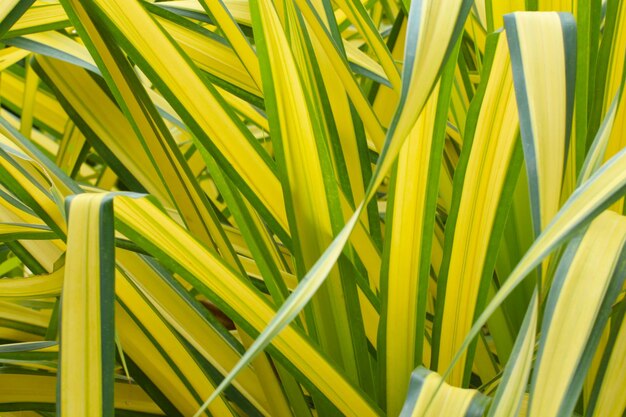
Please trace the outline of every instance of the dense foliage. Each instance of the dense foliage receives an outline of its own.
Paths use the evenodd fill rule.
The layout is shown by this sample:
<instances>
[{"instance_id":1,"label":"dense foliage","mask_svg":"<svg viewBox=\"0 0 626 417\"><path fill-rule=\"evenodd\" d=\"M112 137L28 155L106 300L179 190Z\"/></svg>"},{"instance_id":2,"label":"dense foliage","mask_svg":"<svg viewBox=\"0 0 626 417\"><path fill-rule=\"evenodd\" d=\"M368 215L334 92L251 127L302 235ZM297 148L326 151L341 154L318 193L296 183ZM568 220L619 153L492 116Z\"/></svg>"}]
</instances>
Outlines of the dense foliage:
<instances>
[{"instance_id":1,"label":"dense foliage","mask_svg":"<svg viewBox=\"0 0 626 417\"><path fill-rule=\"evenodd\" d=\"M623 198L626 186L626 99L622 93L626 50L626 0L0 0L0 416L274 416L278 417L377 416L551 416L624 417L626 407L626 221Z\"/></svg>"}]
</instances>

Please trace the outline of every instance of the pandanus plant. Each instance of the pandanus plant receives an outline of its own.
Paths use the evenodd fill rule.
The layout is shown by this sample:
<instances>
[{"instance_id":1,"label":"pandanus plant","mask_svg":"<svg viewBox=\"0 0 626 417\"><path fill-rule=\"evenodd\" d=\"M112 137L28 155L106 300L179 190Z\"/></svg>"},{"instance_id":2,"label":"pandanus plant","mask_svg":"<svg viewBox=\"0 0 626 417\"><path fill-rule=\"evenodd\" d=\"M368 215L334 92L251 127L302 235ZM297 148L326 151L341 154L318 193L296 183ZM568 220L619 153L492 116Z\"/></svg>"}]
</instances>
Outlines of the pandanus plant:
<instances>
[{"instance_id":1,"label":"pandanus plant","mask_svg":"<svg viewBox=\"0 0 626 417\"><path fill-rule=\"evenodd\" d=\"M623 93L626 46L626 0L0 0L0 414L8 416L232 416L313 417L436 416L623 417L626 407L626 219L623 215L626 186L626 103Z\"/></svg>"}]
</instances>

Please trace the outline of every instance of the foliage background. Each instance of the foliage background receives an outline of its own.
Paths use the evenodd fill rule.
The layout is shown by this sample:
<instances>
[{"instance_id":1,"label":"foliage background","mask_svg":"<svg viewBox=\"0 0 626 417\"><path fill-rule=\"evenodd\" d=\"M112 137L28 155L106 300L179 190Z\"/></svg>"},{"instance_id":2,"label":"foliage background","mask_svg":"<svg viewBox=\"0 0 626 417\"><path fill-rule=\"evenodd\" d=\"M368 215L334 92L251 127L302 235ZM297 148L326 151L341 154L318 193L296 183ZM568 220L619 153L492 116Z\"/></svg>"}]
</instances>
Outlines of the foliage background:
<instances>
[{"instance_id":1,"label":"foliage background","mask_svg":"<svg viewBox=\"0 0 626 417\"><path fill-rule=\"evenodd\" d=\"M0 9L0 414L8 416L470 416L622 416L626 415L625 226L623 197L626 186L626 100L622 94L626 51L626 3L622 0L334 0L1 0Z\"/></svg>"}]
</instances>

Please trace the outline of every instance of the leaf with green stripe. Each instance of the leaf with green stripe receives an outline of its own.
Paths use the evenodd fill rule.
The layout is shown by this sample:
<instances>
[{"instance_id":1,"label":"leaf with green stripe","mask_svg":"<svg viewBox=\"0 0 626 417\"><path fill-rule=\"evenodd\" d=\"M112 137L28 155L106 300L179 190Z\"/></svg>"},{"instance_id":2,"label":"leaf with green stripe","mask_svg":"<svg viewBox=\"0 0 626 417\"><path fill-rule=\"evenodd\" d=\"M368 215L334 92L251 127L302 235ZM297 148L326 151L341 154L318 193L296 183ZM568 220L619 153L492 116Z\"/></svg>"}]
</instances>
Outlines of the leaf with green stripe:
<instances>
[{"instance_id":1,"label":"leaf with green stripe","mask_svg":"<svg viewBox=\"0 0 626 417\"><path fill-rule=\"evenodd\" d=\"M56 2L36 2L24 12L20 15L18 20L12 23L8 31L1 37L7 38L45 31L62 29L70 26L70 22L61 5ZM19 3L18 7L13 10L19 10L19 8L31 0L20 0L16 2L13 0L9 0L8 5Z\"/></svg>"},{"instance_id":2,"label":"leaf with green stripe","mask_svg":"<svg viewBox=\"0 0 626 417\"><path fill-rule=\"evenodd\" d=\"M40 225L32 224L6 223L0 223L0 241L4 242L13 240L30 239L48 239L53 238L56 236L48 227Z\"/></svg>"},{"instance_id":3,"label":"leaf with green stripe","mask_svg":"<svg viewBox=\"0 0 626 417\"><path fill-rule=\"evenodd\" d=\"M400 152L397 164L392 174L387 209L387 225L381 275L381 290L382 306L378 350L384 354L379 357L380 380L385 382L384 390L388 415L397 415L400 411L406 395L405 385L416 365L427 363L424 357L424 340L426 329L426 304L431 263L431 246L434 232L439 173L444 146L447 110L449 105L454 61L450 59L439 85L435 89Z\"/></svg>"},{"instance_id":4,"label":"leaf with green stripe","mask_svg":"<svg viewBox=\"0 0 626 417\"><path fill-rule=\"evenodd\" d=\"M230 12L222 1L209 1L199 0L199 2L212 19L223 32L234 50L258 88L262 89L262 84L260 67L254 50L233 18Z\"/></svg>"},{"instance_id":5,"label":"leaf with green stripe","mask_svg":"<svg viewBox=\"0 0 626 417\"><path fill-rule=\"evenodd\" d=\"M26 277L28 278L20 277L4 278L0 280L0 299L36 298L46 298L60 295L63 284L64 268L60 268L50 274Z\"/></svg>"},{"instance_id":6,"label":"leaf with green stripe","mask_svg":"<svg viewBox=\"0 0 626 417\"><path fill-rule=\"evenodd\" d=\"M20 413L20 417L27 412L22 410L35 410L45 413L54 413L56 398L56 375L51 373L4 369L0 373L0 408L3 414L13 410ZM163 416L164 414L138 385L131 383L127 380L115 380L115 401L114 405L117 413L131 417L142 417Z\"/></svg>"},{"instance_id":7,"label":"leaf with green stripe","mask_svg":"<svg viewBox=\"0 0 626 417\"><path fill-rule=\"evenodd\" d=\"M84 194L72 198L69 203L68 248L69 255L66 260L61 302L60 359L59 402L56 409L60 416L93 415L109 417L114 415L113 379L114 375L114 279L115 273L113 243L112 200L109 194Z\"/></svg>"},{"instance_id":8,"label":"leaf with green stripe","mask_svg":"<svg viewBox=\"0 0 626 417\"><path fill-rule=\"evenodd\" d=\"M446 235L442 265L439 272L437 290L437 304L433 332L433 367L441 371L448 367L472 324L473 319L485 303L487 292L494 268L500 240L521 166L521 153L518 146L519 127L509 52L504 34L498 32L487 40L483 83L472 102L469 112L463 151L455 173L452 205L446 222ZM472 355L471 351L467 358L463 356L447 380L454 386L465 386L468 380Z\"/></svg>"},{"instance_id":9,"label":"leaf with green stripe","mask_svg":"<svg viewBox=\"0 0 626 417\"><path fill-rule=\"evenodd\" d=\"M458 388L445 383L440 375L425 368L420 367L415 370L411 376L408 395L399 417L434 417L443 415L453 417L478 417L482 416L488 404L488 398L474 390Z\"/></svg>"},{"instance_id":10,"label":"leaf with green stripe","mask_svg":"<svg viewBox=\"0 0 626 417\"><path fill-rule=\"evenodd\" d=\"M8 32L9 30L29 8L36 0L6 0L0 7L0 38Z\"/></svg>"},{"instance_id":11,"label":"leaf with green stripe","mask_svg":"<svg viewBox=\"0 0 626 417\"><path fill-rule=\"evenodd\" d=\"M557 270L548 297L541 327L541 335L530 392L529 416L567 416L572 414L582 387L583 381L603 329L607 322L611 308L623 286L626 269L625 257L626 251L626 218L609 211L596 218L582 236L573 239L564 253Z\"/></svg>"},{"instance_id":12,"label":"leaf with green stripe","mask_svg":"<svg viewBox=\"0 0 626 417\"><path fill-rule=\"evenodd\" d=\"M505 16L505 26L510 49L517 101L520 112L520 128L528 175L534 232L537 236L543 230L559 209L566 160L572 128L572 119L574 100L576 65L576 25L571 15L547 12L543 13L516 13ZM546 67L551 69L545 72Z\"/></svg>"}]
</instances>

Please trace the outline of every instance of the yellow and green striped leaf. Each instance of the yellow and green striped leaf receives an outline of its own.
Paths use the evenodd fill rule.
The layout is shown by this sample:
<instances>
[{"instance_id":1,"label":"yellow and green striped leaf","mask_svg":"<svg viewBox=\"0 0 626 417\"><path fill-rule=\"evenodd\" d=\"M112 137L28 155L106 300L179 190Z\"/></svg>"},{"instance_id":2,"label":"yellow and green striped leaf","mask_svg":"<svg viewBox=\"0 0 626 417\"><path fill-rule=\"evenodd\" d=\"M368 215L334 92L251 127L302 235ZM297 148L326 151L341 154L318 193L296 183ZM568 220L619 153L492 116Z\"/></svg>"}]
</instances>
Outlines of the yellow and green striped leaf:
<instances>
[{"instance_id":1,"label":"yellow and green striped leaf","mask_svg":"<svg viewBox=\"0 0 626 417\"><path fill-rule=\"evenodd\" d=\"M433 367L442 371L451 365L454 356L471 326L473 319L483 306L495 263L495 256L520 168L521 158L518 145L519 127L508 46L503 34L494 34L488 41L483 80L484 84L476 95L468 114L473 123L467 126L463 152L455 173L452 205L446 224L446 237L442 266L439 272L437 289L438 299L446 301L437 304L433 335ZM455 367L448 380L453 386L464 386L469 376L466 360L463 356L459 364Z\"/></svg>"},{"instance_id":2,"label":"yellow and green striped leaf","mask_svg":"<svg viewBox=\"0 0 626 417\"><path fill-rule=\"evenodd\" d=\"M112 198L107 194L83 194L72 198L69 203L68 248L69 255L66 260L61 302L60 367L60 379L59 386L60 400L57 404L57 412L62 416L88 415L101 416L114 416L114 395L113 388L115 347L113 342L114 326L114 268Z\"/></svg>"},{"instance_id":3,"label":"yellow and green striped leaf","mask_svg":"<svg viewBox=\"0 0 626 417\"><path fill-rule=\"evenodd\" d=\"M570 242L562 257L549 293L541 327L541 336L530 391L529 416L569 416L574 409L584 381L584 375L591 361L595 347L609 317L611 307L623 286L626 265L624 260L626 237L626 218L608 211L595 218L581 238L577 237Z\"/></svg>"},{"instance_id":4,"label":"yellow and green striped leaf","mask_svg":"<svg viewBox=\"0 0 626 417\"><path fill-rule=\"evenodd\" d=\"M482 416L489 400L476 390L458 388L445 383L440 375L425 368L421 367L415 370L411 376L408 396L400 414L401 417L433 417L443 415L453 417L478 417Z\"/></svg>"},{"instance_id":5,"label":"yellow and green striped leaf","mask_svg":"<svg viewBox=\"0 0 626 417\"><path fill-rule=\"evenodd\" d=\"M576 63L576 38L575 23L571 15L548 12L542 13L528 12L510 14L505 17L505 26L510 49L515 85L515 90L520 116L520 127L528 175L534 229L536 236L542 231L558 211L566 161L572 128ZM544 71L547 66L551 71Z\"/></svg>"},{"instance_id":6,"label":"yellow and green striped leaf","mask_svg":"<svg viewBox=\"0 0 626 417\"><path fill-rule=\"evenodd\" d=\"M9 30L31 6L36 0L6 0L0 7L0 38L8 32Z\"/></svg>"},{"instance_id":7,"label":"yellow and green striped leaf","mask_svg":"<svg viewBox=\"0 0 626 417\"><path fill-rule=\"evenodd\" d=\"M17 370L9 371L2 370L0 374L0 407L5 415L5 411L15 410L18 417L23 417L23 413L27 415L27 411L18 410L39 410L43 412L50 412L56 401L56 375L49 373L22 371ZM115 384L115 409L120 412L125 412L132 416L163 416L164 414L154 403L146 393L137 385L125 380L117 380Z\"/></svg>"}]
</instances>

